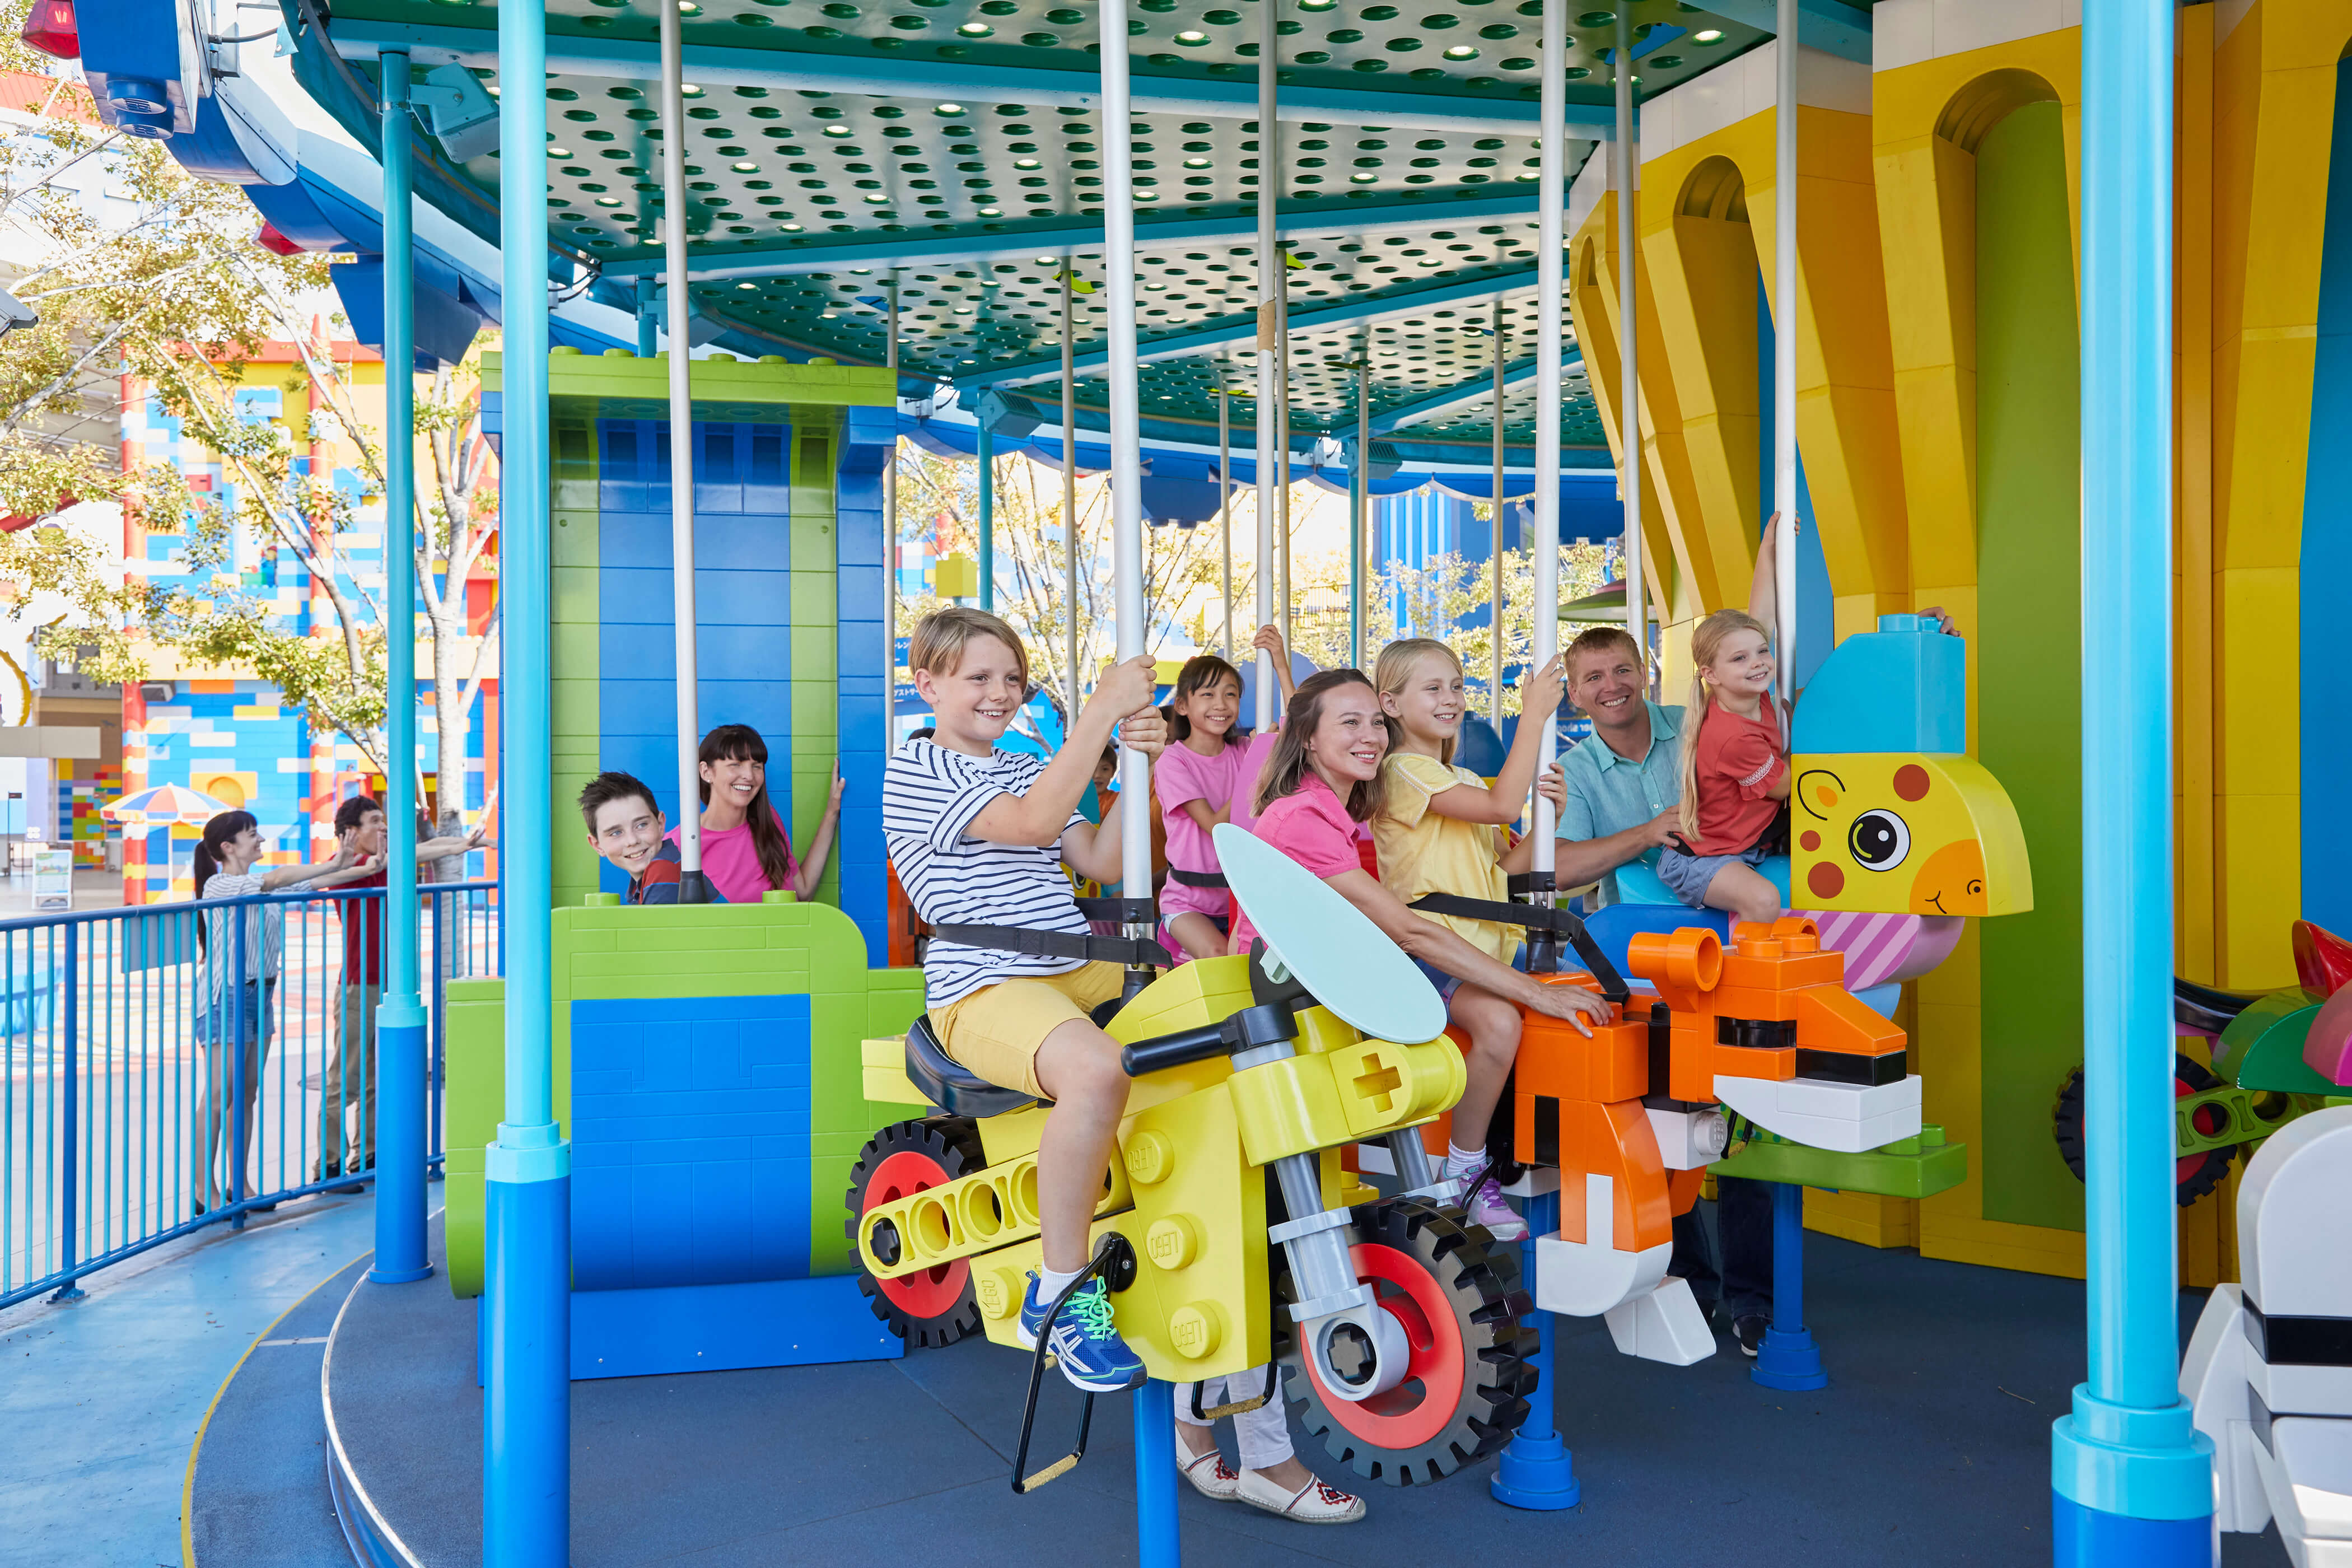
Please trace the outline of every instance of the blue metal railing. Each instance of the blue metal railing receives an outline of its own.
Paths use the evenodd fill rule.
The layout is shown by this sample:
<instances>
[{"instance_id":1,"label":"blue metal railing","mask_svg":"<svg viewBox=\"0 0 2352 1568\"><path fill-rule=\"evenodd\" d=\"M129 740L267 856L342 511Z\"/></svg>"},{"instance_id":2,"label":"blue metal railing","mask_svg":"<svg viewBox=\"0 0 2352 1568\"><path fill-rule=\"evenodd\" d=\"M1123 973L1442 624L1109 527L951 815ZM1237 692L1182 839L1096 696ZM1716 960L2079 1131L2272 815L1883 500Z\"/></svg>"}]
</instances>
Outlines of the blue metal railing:
<instances>
[{"instance_id":1,"label":"blue metal railing","mask_svg":"<svg viewBox=\"0 0 2352 1568\"><path fill-rule=\"evenodd\" d=\"M69 1300L80 1277L213 1223L242 1227L247 1215L293 1197L371 1180L375 1098L372 977L381 982L384 889L378 888L264 895L0 921L0 1309L47 1292ZM421 982L428 1017L427 1162L437 1168L442 1153L443 1025L448 980L499 973L502 956L497 882L420 884Z\"/></svg>"}]
</instances>

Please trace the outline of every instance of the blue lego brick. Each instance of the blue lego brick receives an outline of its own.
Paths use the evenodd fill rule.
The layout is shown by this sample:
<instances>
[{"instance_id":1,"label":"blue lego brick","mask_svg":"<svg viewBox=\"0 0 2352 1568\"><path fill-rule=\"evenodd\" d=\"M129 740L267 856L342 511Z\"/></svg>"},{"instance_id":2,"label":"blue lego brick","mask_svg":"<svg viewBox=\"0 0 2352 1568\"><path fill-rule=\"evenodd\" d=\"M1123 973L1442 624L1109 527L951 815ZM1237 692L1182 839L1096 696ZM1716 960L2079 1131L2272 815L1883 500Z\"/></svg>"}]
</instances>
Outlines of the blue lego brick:
<instances>
[{"instance_id":1,"label":"blue lego brick","mask_svg":"<svg viewBox=\"0 0 2352 1568\"><path fill-rule=\"evenodd\" d=\"M697 619L700 625L725 624L780 627L779 611L789 602L790 571L698 570L696 575ZM599 585L604 620L658 624L670 624L672 577L666 565L660 569L599 567ZM878 597L875 616L879 616Z\"/></svg>"},{"instance_id":2,"label":"blue lego brick","mask_svg":"<svg viewBox=\"0 0 2352 1568\"><path fill-rule=\"evenodd\" d=\"M729 424L704 424L698 428L699 440L696 453L696 509L698 513L740 513L743 509L743 470L749 435L745 427Z\"/></svg>"},{"instance_id":3,"label":"blue lego brick","mask_svg":"<svg viewBox=\"0 0 2352 1568\"><path fill-rule=\"evenodd\" d=\"M882 556L883 512L877 507L842 507L835 511L839 562L854 563L877 563Z\"/></svg>"},{"instance_id":4,"label":"blue lego brick","mask_svg":"<svg viewBox=\"0 0 2352 1568\"><path fill-rule=\"evenodd\" d=\"M697 709L700 732L724 723L747 723L771 740L772 758L789 732L783 722L789 715L788 682L703 680L698 684ZM625 681L608 677L601 682L600 711L607 738L634 734L667 740L676 731L676 681L664 677ZM772 791L781 786L772 766L770 780Z\"/></svg>"},{"instance_id":5,"label":"blue lego brick","mask_svg":"<svg viewBox=\"0 0 2352 1568\"><path fill-rule=\"evenodd\" d=\"M845 620L839 623L836 635L836 677L874 682L877 693L884 657L882 624L877 620Z\"/></svg>"},{"instance_id":6,"label":"blue lego brick","mask_svg":"<svg viewBox=\"0 0 2352 1568\"><path fill-rule=\"evenodd\" d=\"M846 410L838 465L842 473L877 474L894 448L900 424L897 409L853 406Z\"/></svg>"},{"instance_id":7,"label":"blue lego brick","mask_svg":"<svg viewBox=\"0 0 2352 1568\"><path fill-rule=\"evenodd\" d=\"M779 626L704 622L697 628L696 646L699 671L706 687L714 679L750 679L761 685L788 681L789 642ZM674 624L666 618L660 622L609 622L599 628L600 668L605 679L631 677L647 679L668 679L674 678L676 656Z\"/></svg>"},{"instance_id":8,"label":"blue lego brick","mask_svg":"<svg viewBox=\"0 0 2352 1568\"><path fill-rule=\"evenodd\" d=\"M789 459L791 427L780 424L747 426L750 433L749 453L743 475L743 509L748 513L788 517L791 510Z\"/></svg>"},{"instance_id":9,"label":"blue lego brick","mask_svg":"<svg viewBox=\"0 0 2352 1568\"><path fill-rule=\"evenodd\" d=\"M1883 616L1878 632L1854 635L1837 646L1813 674L1798 704L1792 728L1792 751L1800 753L1899 752L1957 753L1966 751L1966 648L1962 639L1931 629L1916 616Z\"/></svg>"},{"instance_id":10,"label":"blue lego brick","mask_svg":"<svg viewBox=\"0 0 2352 1568\"><path fill-rule=\"evenodd\" d=\"M845 751L855 742L872 746L879 746L884 726L881 694L877 689L869 694L853 694L845 688L839 711L839 737Z\"/></svg>"},{"instance_id":11,"label":"blue lego brick","mask_svg":"<svg viewBox=\"0 0 2352 1568\"><path fill-rule=\"evenodd\" d=\"M869 621L880 624L885 611L885 583L883 570L879 565L868 566L844 563L837 571L838 615L842 621Z\"/></svg>"},{"instance_id":12,"label":"blue lego brick","mask_svg":"<svg viewBox=\"0 0 2352 1568\"><path fill-rule=\"evenodd\" d=\"M809 1258L810 1001L805 994L750 997L688 997L572 1003L574 1289L579 1291L803 1278Z\"/></svg>"},{"instance_id":13,"label":"blue lego brick","mask_svg":"<svg viewBox=\"0 0 2352 1568\"><path fill-rule=\"evenodd\" d=\"M904 1356L905 1343L874 1317L852 1275L812 1279L574 1293L571 1299L571 1377L574 1380L894 1359Z\"/></svg>"}]
</instances>

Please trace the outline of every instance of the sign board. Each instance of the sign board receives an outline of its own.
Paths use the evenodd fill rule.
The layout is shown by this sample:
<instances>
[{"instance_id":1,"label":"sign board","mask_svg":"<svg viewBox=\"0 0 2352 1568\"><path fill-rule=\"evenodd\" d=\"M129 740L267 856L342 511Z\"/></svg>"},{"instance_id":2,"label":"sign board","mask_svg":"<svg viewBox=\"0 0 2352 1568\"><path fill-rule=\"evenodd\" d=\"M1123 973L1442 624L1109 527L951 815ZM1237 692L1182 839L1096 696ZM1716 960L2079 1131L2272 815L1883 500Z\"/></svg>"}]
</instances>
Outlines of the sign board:
<instances>
[{"instance_id":1,"label":"sign board","mask_svg":"<svg viewBox=\"0 0 2352 1568\"><path fill-rule=\"evenodd\" d=\"M52 847L44 845L35 847L29 856L33 875L31 908L39 912L71 910L73 897L73 852L70 847Z\"/></svg>"}]
</instances>

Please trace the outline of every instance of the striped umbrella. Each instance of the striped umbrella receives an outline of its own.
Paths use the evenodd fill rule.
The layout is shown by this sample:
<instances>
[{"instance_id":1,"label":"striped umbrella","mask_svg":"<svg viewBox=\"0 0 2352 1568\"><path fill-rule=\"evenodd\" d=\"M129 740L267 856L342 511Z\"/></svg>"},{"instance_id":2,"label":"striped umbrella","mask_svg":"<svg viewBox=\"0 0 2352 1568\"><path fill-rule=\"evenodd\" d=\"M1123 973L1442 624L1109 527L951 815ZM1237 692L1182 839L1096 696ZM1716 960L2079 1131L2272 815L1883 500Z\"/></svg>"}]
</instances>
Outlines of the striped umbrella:
<instances>
[{"instance_id":1,"label":"striped umbrella","mask_svg":"<svg viewBox=\"0 0 2352 1568\"><path fill-rule=\"evenodd\" d=\"M177 825L202 826L215 815L233 808L207 795L176 784L165 784L121 798L100 809L106 819L127 827L153 829Z\"/></svg>"}]
</instances>

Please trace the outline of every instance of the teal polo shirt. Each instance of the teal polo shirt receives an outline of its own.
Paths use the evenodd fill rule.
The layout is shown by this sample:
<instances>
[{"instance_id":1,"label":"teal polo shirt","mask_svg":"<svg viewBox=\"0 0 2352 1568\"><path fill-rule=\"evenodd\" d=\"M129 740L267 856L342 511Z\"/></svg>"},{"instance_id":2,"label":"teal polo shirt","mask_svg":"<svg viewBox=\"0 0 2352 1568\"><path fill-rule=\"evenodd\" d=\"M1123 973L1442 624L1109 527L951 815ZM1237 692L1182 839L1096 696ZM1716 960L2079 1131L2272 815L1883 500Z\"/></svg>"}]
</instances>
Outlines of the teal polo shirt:
<instances>
[{"instance_id":1,"label":"teal polo shirt","mask_svg":"<svg viewBox=\"0 0 2352 1568\"><path fill-rule=\"evenodd\" d=\"M1664 706L1645 699L1650 719L1651 741L1647 753L1637 763L1620 756L1597 731L1578 744L1562 760L1567 798L1559 820L1558 837L1577 842L1613 835L1651 820L1680 800L1680 726L1685 710L1680 706ZM1614 875L1602 879L1603 898L1608 902L1618 901Z\"/></svg>"}]
</instances>

